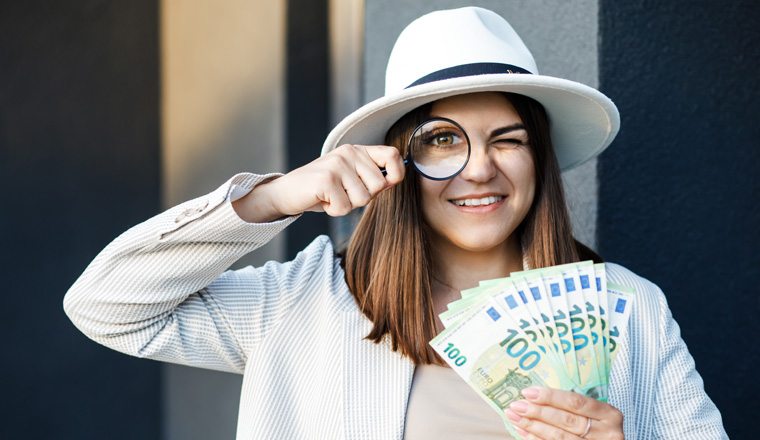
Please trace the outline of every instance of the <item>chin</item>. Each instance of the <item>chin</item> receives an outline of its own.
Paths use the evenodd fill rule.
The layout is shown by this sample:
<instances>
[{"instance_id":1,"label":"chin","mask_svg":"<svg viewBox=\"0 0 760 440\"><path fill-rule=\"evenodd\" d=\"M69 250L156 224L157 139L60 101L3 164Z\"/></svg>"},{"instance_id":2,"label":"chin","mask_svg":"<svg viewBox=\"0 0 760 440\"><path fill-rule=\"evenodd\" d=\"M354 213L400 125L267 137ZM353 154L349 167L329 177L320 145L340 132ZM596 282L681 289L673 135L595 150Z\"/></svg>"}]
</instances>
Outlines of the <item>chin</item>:
<instances>
[{"instance_id":1,"label":"chin","mask_svg":"<svg viewBox=\"0 0 760 440\"><path fill-rule=\"evenodd\" d=\"M429 237L434 247L444 250L454 251L459 250L474 253L489 253L500 250L509 252L512 247L516 246L520 250L519 239L515 234L517 226L510 223L501 222L497 223L480 221L481 222L462 222L454 227L442 228L437 231L431 227L428 229Z\"/></svg>"},{"instance_id":2,"label":"chin","mask_svg":"<svg viewBox=\"0 0 760 440\"><path fill-rule=\"evenodd\" d=\"M510 235L502 236L495 234L478 234L478 236L471 236L454 238L449 240L453 245L463 250L471 252L489 252L501 247L508 245Z\"/></svg>"}]
</instances>

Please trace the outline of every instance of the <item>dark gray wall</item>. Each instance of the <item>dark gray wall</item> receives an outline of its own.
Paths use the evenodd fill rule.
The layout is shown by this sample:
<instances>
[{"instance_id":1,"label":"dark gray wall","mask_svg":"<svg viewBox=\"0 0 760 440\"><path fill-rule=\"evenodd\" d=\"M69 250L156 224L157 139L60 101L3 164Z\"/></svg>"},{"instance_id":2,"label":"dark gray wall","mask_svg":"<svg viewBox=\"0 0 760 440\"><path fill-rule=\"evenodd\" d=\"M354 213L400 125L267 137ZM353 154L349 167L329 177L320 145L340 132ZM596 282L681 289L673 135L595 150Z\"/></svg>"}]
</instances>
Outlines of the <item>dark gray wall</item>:
<instances>
[{"instance_id":1,"label":"dark gray wall","mask_svg":"<svg viewBox=\"0 0 760 440\"><path fill-rule=\"evenodd\" d=\"M159 363L134 359L96 345L76 330L62 311L62 296L98 251L124 229L159 211L159 135L158 4L155 0L122 2L81 0L64 2L38 1L4 1L0 13L0 183L4 212L0 219L0 266L3 277L3 296L0 319L6 341L0 353L0 375L2 382L0 438L157 439L160 429Z\"/></svg>"},{"instance_id":2,"label":"dark gray wall","mask_svg":"<svg viewBox=\"0 0 760 440\"><path fill-rule=\"evenodd\" d=\"M287 149L287 163L286 170L291 170L305 165L318 157L323 143L329 131L329 89L328 68L329 64L328 51L328 0L287 0L287 43L286 52L287 86L286 127ZM306 212L299 220L287 228L286 260L290 260L319 235L329 233L329 217L323 213Z\"/></svg>"},{"instance_id":3,"label":"dark gray wall","mask_svg":"<svg viewBox=\"0 0 760 440\"><path fill-rule=\"evenodd\" d=\"M752 367L760 364L755 324L760 307L757 281L759 272L760 176L760 88L758 78L760 67L760 5L756 2L673 1L669 2L601 0L600 7L600 86L618 104L622 117L622 131L610 149L600 157L600 180L598 238L602 255L610 261L619 262L657 283L665 292L708 391L722 413L728 434L733 438L757 438L756 415L759 404L760 377Z\"/></svg>"}]
</instances>

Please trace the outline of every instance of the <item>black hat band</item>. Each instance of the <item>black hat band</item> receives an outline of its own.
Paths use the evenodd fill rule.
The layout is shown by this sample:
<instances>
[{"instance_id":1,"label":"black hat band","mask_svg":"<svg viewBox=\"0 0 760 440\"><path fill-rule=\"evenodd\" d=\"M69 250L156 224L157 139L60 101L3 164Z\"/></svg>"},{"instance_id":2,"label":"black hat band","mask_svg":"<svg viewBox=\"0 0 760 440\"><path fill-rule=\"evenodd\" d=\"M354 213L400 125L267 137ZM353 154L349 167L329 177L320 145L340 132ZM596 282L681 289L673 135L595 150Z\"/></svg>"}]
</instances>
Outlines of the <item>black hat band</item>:
<instances>
[{"instance_id":1,"label":"black hat band","mask_svg":"<svg viewBox=\"0 0 760 440\"><path fill-rule=\"evenodd\" d=\"M431 73L419 79L410 85L406 87L407 89L415 86L432 82L455 78L491 74L532 74L530 71L514 65L498 63L471 63L447 68Z\"/></svg>"}]
</instances>

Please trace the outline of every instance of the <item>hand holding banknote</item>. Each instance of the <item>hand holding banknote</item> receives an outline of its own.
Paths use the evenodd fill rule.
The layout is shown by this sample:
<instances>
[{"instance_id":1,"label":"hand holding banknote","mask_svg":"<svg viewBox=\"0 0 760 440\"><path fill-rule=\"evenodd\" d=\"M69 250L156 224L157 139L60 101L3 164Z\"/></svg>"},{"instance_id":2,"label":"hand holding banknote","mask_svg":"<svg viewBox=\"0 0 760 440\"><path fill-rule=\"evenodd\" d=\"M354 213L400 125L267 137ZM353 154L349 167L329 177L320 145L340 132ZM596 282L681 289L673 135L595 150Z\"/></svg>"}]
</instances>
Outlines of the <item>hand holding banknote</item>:
<instances>
[{"instance_id":1,"label":"hand holding banknote","mask_svg":"<svg viewBox=\"0 0 760 440\"><path fill-rule=\"evenodd\" d=\"M621 341L625 340L635 291L627 287L608 283L604 265L591 262L580 262L558 266L514 273L508 278L481 281L480 286L462 292L462 299L448 304L448 310L439 316L446 329L429 342L448 365L504 419L506 428L515 438L532 439L622 438L622 414L608 403L609 373L619 351Z\"/></svg>"},{"instance_id":2,"label":"hand holding banknote","mask_svg":"<svg viewBox=\"0 0 760 440\"><path fill-rule=\"evenodd\" d=\"M526 400L514 401L504 413L514 424L516 430L523 439L623 439L623 416L621 412L607 403L574 392L542 387L531 387L521 391Z\"/></svg>"}]
</instances>

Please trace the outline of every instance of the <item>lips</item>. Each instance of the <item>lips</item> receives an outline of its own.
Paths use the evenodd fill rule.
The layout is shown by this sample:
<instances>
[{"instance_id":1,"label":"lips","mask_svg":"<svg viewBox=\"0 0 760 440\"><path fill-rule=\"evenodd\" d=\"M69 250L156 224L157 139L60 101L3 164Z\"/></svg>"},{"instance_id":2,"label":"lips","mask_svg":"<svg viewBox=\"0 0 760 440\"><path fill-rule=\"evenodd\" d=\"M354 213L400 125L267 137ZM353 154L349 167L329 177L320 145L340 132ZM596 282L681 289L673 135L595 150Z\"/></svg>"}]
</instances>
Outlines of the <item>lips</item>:
<instances>
[{"instance_id":1,"label":"lips","mask_svg":"<svg viewBox=\"0 0 760 440\"><path fill-rule=\"evenodd\" d=\"M458 206L485 206L493 204L498 202L504 199L504 196L485 196L483 197L458 199L450 200L450 202Z\"/></svg>"}]
</instances>

